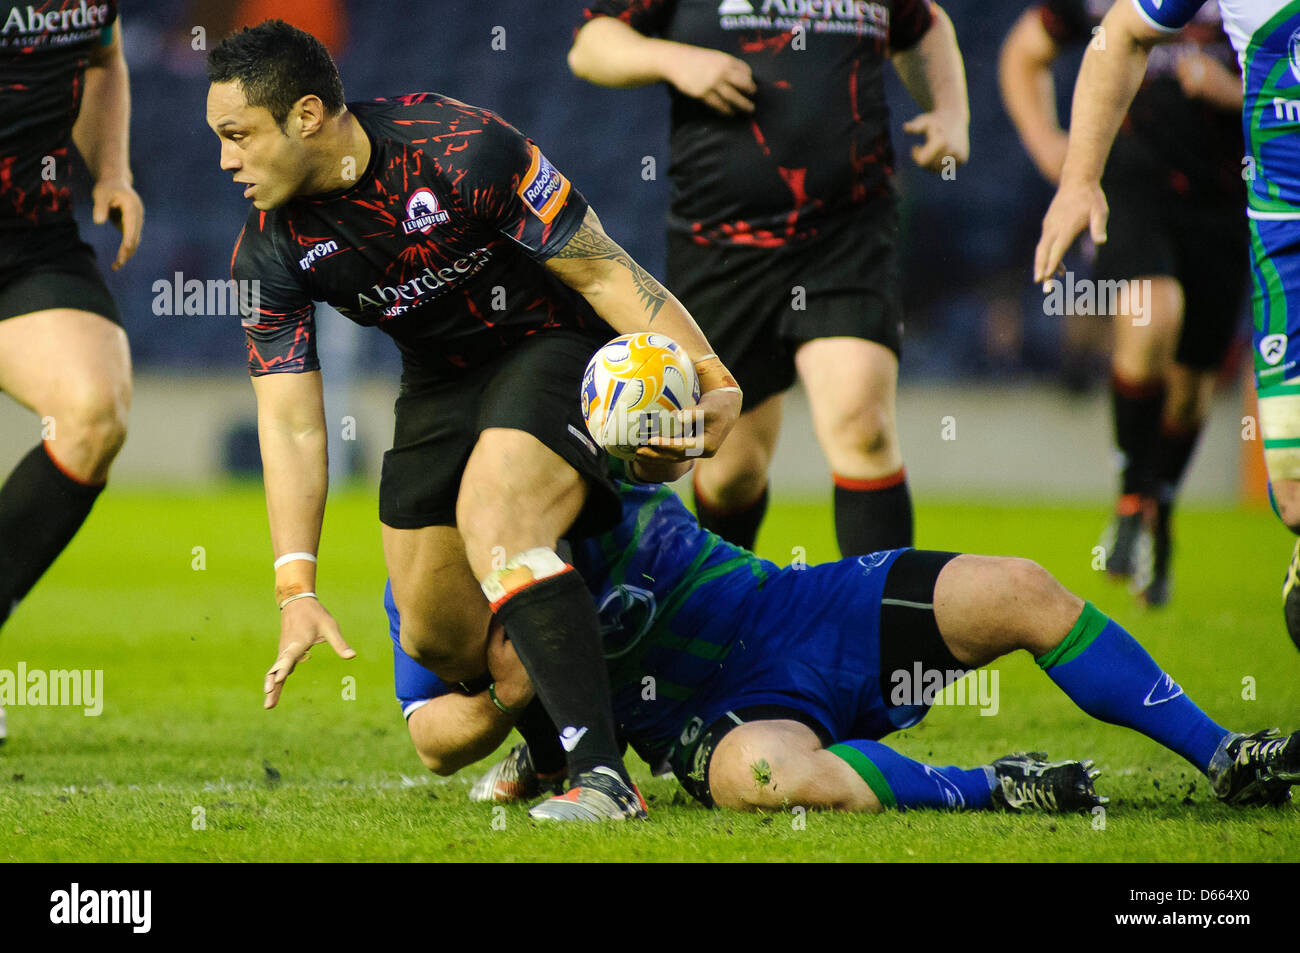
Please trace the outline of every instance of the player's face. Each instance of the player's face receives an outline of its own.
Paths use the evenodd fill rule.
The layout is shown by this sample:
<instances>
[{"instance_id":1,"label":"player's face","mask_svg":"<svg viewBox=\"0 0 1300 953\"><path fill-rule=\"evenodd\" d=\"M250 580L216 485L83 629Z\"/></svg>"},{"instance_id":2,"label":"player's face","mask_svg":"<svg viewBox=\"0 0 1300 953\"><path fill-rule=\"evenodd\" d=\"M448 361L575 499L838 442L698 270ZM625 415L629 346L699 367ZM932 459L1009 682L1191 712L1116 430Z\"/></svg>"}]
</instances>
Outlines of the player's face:
<instances>
[{"instance_id":1,"label":"player's face","mask_svg":"<svg viewBox=\"0 0 1300 953\"><path fill-rule=\"evenodd\" d=\"M238 83L212 83L207 100L207 123L221 139L220 167L232 173L235 182L247 186L243 194L260 210L274 209L284 204L298 192L305 180L308 163L304 144L280 128L266 108L249 106Z\"/></svg>"}]
</instances>

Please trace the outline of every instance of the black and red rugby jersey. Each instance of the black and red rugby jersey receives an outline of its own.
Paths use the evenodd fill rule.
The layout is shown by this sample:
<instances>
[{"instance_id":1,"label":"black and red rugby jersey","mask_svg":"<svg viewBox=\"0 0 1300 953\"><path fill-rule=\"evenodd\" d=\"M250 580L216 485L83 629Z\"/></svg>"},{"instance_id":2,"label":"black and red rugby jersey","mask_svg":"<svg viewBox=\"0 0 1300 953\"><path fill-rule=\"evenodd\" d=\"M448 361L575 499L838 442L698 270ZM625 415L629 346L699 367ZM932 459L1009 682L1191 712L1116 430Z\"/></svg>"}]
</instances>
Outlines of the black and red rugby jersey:
<instances>
[{"instance_id":1,"label":"black and red rugby jersey","mask_svg":"<svg viewBox=\"0 0 1300 953\"><path fill-rule=\"evenodd\" d=\"M0 0L0 127L0 230L72 222L69 162L72 130L80 109L86 71L92 51L111 41L111 28L118 15L117 0L35 0L31 2Z\"/></svg>"},{"instance_id":2,"label":"black and red rugby jersey","mask_svg":"<svg viewBox=\"0 0 1300 953\"><path fill-rule=\"evenodd\" d=\"M1223 29L1217 2L1204 5L1192 21L1172 42L1159 44L1151 51L1144 80L1127 114L1106 168L1112 180L1117 176L1141 186L1162 183L1170 192L1235 203L1244 202L1243 151L1240 110L1226 110L1184 94L1175 72L1179 58L1194 50L1209 56L1238 76L1240 72L1236 55ZM1056 44L1063 46L1093 41L1094 31L1113 4L1113 0L1044 0L1039 9L1043 26Z\"/></svg>"},{"instance_id":3,"label":"black and red rugby jersey","mask_svg":"<svg viewBox=\"0 0 1300 953\"><path fill-rule=\"evenodd\" d=\"M753 116L723 117L703 103L672 90L671 155L672 202L669 226L703 244L740 244L771 247L817 235L821 223L889 190L894 157L890 139L882 69L889 54L913 47L934 22L929 0L595 0L584 15L617 17L643 34L729 53L749 64L758 88Z\"/></svg>"},{"instance_id":4,"label":"black and red rugby jersey","mask_svg":"<svg viewBox=\"0 0 1300 953\"><path fill-rule=\"evenodd\" d=\"M238 282L252 375L318 370L312 300L325 300L358 324L378 327L395 339L406 365L428 378L450 377L483 363L526 336L545 328L587 329L607 338L614 335L582 297L551 274L542 263L565 245L581 226L588 206L584 198L526 137L493 113L437 94L418 93L392 99L347 104L371 141L371 159L355 184L339 192L295 198L274 211L252 209L232 255L232 277Z\"/></svg>"}]
</instances>

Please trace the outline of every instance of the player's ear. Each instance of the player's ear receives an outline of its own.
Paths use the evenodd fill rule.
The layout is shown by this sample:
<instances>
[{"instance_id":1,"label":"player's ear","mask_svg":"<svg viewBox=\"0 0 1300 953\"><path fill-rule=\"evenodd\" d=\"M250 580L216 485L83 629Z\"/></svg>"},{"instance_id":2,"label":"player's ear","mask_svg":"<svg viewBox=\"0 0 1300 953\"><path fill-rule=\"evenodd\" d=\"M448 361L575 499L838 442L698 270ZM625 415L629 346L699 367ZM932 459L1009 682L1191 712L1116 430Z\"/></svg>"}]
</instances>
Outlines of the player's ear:
<instances>
[{"instance_id":1,"label":"player's ear","mask_svg":"<svg viewBox=\"0 0 1300 953\"><path fill-rule=\"evenodd\" d=\"M314 94L309 94L300 98L292 107L289 115L290 127L302 138L307 138L318 133L324 124L326 117L326 113L324 105L320 98Z\"/></svg>"}]
</instances>

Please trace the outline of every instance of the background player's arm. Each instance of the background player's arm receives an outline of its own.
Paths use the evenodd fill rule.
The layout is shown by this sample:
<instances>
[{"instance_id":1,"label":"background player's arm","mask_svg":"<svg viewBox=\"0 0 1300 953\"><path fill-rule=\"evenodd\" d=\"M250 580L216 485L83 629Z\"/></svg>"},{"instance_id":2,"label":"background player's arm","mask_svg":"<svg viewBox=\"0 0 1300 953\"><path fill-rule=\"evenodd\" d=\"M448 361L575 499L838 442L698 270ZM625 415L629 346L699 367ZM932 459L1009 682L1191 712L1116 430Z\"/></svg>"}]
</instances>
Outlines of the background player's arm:
<instances>
[{"instance_id":1,"label":"background player's arm","mask_svg":"<svg viewBox=\"0 0 1300 953\"><path fill-rule=\"evenodd\" d=\"M317 553L328 484L326 425L320 372L276 373L252 378L258 405L258 430L272 543L275 556L298 552ZM281 631L278 657L264 679L265 708L276 706L285 680L314 644L328 641L344 659L356 656L343 639L337 624L316 598L300 598L288 603L281 611ZM316 563L298 559L276 569L276 604L296 594L315 591Z\"/></svg>"},{"instance_id":2,"label":"background player's arm","mask_svg":"<svg viewBox=\"0 0 1300 953\"><path fill-rule=\"evenodd\" d=\"M1146 23L1128 0L1120 0L1109 10L1101 24L1106 42L1100 47L1090 44L1083 60L1074 93L1067 154L1062 169L1060 187L1044 219L1042 233L1035 253L1034 280L1046 283L1057 270L1065 254L1085 226L1089 226L1095 242L1105 242L1108 208L1099 182L1116 134L1143 80L1150 48L1169 35Z\"/></svg>"},{"instance_id":3,"label":"background player's arm","mask_svg":"<svg viewBox=\"0 0 1300 953\"><path fill-rule=\"evenodd\" d=\"M121 44L121 20L113 25L111 41L97 48L85 73L83 98L79 115L72 132L74 142L95 181L93 192L93 219L96 224L103 224L111 219L124 235L112 267L115 271L131 258L138 245L143 217L142 202L134 190L129 158L129 135L130 101L128 71Z\"/></svg>"},{"instance_id":4,"label":"background player's arm","mask_svg":"<svg viewBox=\"0 0 1300 953\"><path fill-rule=\"evenodd\" d=\"M1175 74L1185 95L1202 100L1224 111L1239 112L1243 106L1244 92L1241 75L1229 69L1213 57L1198 50L1185 52L1177 61Z\"/></svg>"},{"instance_id":5,"label":"background player's arm","mask_svg":"<svg viewBox=\"0 0 1300 953\"><path fill-rule=\"evenodd\" d=\"M408 719L408 730L421 759L430 770L440 775L450 775L464 767L490 755L505 739L515 723L515 716L502 713L486 691L470 696L453 692L433 698L412 713ZM504 628L498 624L491 627L488 642L488 660L497 698L509 708L521 710L531 702L533 695L532 685L513 647L505 637Z\"/></svg>"},{"instance_id":6,"label":"background player's arm","mask_svg":"<svg viewBox=\"0 0 1300 953\"><path fill-rule=\"evenodd\" d=\"M1004 106L1015 127L1026 150L1041 174L1053 184L1058 184L1069 138L1060 125L1052 67L1061 50L1043 24L1041 8L1035 4L1024 11L1004 41L999 54L999 84Z\"/></svg>"},{"instance_id":7,"label":"background player's arm","mask_svg":"<svg viewBox=\"0 0 1300 953\"><path fill-rule=\"evenodd\" d=\"M951 20L938 5L932 4L933 23L913 48L894 52L891 59L902 82L923 112L903 125L906 132L925 136L925 141L912 148L912 157L918 165L930 171L944 172L944 159L950 155L958 164L965 163L969 155L969 107L964 66Z\"/></svg>"},{"instance_id":8,"label":"background player's arm","mask_svg":"<svg viewBox=\"0 0 1300 953\"><path fill-rule=\"evenodd\" d=\"M569 241L545 262L546 267L570 287L582 294L599 316L621 334L651 331L666 335L681 345L696 363L703 393L697 409L704 414L703 447L694 446L697 453L710 457L733 426L741 408L741 396L734 379L716 356L705 335L681 303L606 234L594 210L588 208L582 225ZM654 438L654 446L687 449L688 443L675 438ZM642 455L656 456L649 448L641 450Z\"/></svg>"},{"instance_id":9,"label":"background player's arm","mask_svg":"<svg viewBox=\"0 0 1300 953\"><path fill-rule=\"evenodd\" d=\"M576 76L598 85L615 88L632 88L662 81L669 83L684 95L700 100L724 115L754 112L753 96L757 90L750 67L743 61L724 52L647 36L621 20L608 16L597 16L586 23L578 32L568 57L569 68Z\"/></svg>"}]
</instances>

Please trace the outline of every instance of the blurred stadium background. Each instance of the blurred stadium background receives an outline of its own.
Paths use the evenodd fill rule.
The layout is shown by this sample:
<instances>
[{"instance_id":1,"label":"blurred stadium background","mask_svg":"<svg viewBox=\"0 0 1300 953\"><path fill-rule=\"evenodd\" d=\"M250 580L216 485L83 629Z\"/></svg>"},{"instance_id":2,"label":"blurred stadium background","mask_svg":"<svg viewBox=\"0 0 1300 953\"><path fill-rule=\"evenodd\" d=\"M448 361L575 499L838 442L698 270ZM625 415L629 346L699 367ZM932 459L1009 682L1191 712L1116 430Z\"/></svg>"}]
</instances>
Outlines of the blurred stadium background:
<instances>
[{"instance_id":1,"label":"blurred stadium background","mask_svg":"<svg viewBox=\"0 0 1300 953\"><path fill-rule=\"evenodd\" d=\"M244 368L242 335L236 315L157 315L155 282L228 279L230 253L248 206L218 166L218 142L204 124L206 50L234 26L279 15L322 36L338 58L349 100L433 89L495 110L537 141L598 208L608 229L646 268L663 276L663 220L668 200L667 93L660 87L615 93L573 79L564 58L584 0L172 0L123 0L124 36L133 85L132 152L136 183L147 210L141 250L124 270L107 276L130 334L137 376L131 435L114 471L117 485L211 484L257 467L253 398ZM965 56L972 113L972 160L949 182L914 169L900 125L916 111L892 73L888 74L903 210L907 325L898 408L909 472L917 493L1105 500L1115 489L1109 410L1104 391L1104 318L1076 324L1099 341L1089 349L1069 340L1065 320L1044 314L1041 294L1028 279L1032 251L1051 190L1035 173L1002 109L996 86L997 47L1025 4L945 0ZM335 475L373 480L389 439L398 365L396 351L385 336L327 315L321 332ZM1262 505L1260 444L1242 440L1242 417L1252 412L1242 361L1246 321L1187 485L1187 498L1220 504L1245 498ZM776 492L791 497L823 496L829 478L796 393L773 475ZM9 401L0 405L0 469L8 469L29 446L37 424ZM116 247L116 232L89 225L82 202L83 233L107 262ZM1066 56L1056 69L1062 114L1066 115L1078 58ZM355 419L354 440L342 439L344 417ZM1075 254L1071 267L1087 272L1086 250ZM655 178L644 178L645 156L655 158Z\"/></svg>"}]
</instances>

